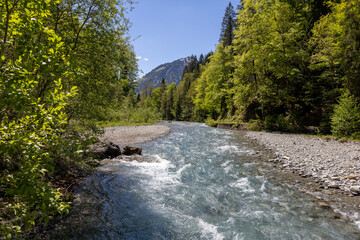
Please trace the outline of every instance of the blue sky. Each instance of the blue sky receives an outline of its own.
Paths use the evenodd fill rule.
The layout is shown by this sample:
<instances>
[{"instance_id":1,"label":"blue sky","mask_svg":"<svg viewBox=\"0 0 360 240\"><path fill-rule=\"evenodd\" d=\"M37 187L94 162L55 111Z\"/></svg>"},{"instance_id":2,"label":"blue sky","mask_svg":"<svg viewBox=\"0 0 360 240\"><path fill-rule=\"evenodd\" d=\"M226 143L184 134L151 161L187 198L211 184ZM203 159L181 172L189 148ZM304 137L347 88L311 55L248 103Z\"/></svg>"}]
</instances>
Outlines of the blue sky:
<instances>
[{"instance_id":1,"label":"blue sky","mask_svg":"<svg viewBox=\"0 0 360 240\"><path fill-rule=\"evenodd\" d=\"M139 76L141 77L159 65L165 63L173 61L194 54L198 56L202 53L205 54L215 49L215 46L218 42L221 28L221 24L225 9L230 1L218 0L139 0L133 5L134 9L127 15L130 19L132 26L129 32L135 52L139 59L138 63L140 69ZM241 0L231 1L235 8Z\"/></svg>"}]
</instances>

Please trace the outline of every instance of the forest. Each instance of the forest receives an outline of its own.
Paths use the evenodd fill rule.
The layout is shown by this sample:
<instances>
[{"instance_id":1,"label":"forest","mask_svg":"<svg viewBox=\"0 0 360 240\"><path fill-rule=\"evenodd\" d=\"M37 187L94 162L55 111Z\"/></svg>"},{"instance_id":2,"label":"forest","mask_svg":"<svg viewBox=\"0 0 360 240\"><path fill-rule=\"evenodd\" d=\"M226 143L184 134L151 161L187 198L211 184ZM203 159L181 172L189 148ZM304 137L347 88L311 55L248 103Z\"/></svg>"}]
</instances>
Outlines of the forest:
<instances>
[{"instance_id":1,"label":"forest","mask_svg":"<svg viewBox=\"0 0 360 240\"><path fill-rule=\"evenodd\" d=\"M40 223L48 223L54 216L66 214L69 210L69 202L65 193L61 193L55 186L59 178L68 176L78 169L90 169L92 165L86 150L95 140L96 135L102 132L99 123L127 117L123 115L131 108L136 98L134 91L137 74L137 63L135 53L127 35L129 20L124 16L131 3L117 0L100 1L66 0L44 0L36 1L14 0L0 0L0 168L0 238L12 238ZM134 110L133 122L141 121Z\"/></svg>"},{"instance_id":2,"label":"forest","mask_svg":"<svg viewBox=\"0 0 360 240\"><path fill-rule=\"evenodd\" d=\"M360 70L360 0L341 1L257 0L243 0L235 10L230 2L224 13L220 38L216 51L205 56L192 56L192 61L185 69L181 83L177 86L164 84L150 94L142 93L142 103L156 106L163 119L173 120L204 121L211 125L219 123L227 123L253 130L270 130L296 132L310 132L359 139L360 135L360 82L358 77Z\"/></svg>"},{"instance_id":3,"label":"forest","mask_svg":"<svg viewBox=\"0 0 360 240\"><path fill-rule=\"evenodd\" d=\"M316 0L242 0L235 9L230 3L226 8L219 41L216 51L198 57L194 56L184 71L180 85L162 83L160 88L152 90L146 89L139 94L135 93L138 68L135 53L128 36L129 20L125 16L133 1L54 0L26 1L22 0L0 0L0 211L0 237L11 239L41 223L47 223L55 216L67 214L70 206L68 195L57 188L55 182L79 169L91 169L94 165L87 150L101 132L103 124L149 124L161 120L198 121L214 125L218 123L227 123L253 130L269 130L299 132L311 132L360 139L360 13L360 0L339 0L335 1Z\"/></svg>"}]
</instances>

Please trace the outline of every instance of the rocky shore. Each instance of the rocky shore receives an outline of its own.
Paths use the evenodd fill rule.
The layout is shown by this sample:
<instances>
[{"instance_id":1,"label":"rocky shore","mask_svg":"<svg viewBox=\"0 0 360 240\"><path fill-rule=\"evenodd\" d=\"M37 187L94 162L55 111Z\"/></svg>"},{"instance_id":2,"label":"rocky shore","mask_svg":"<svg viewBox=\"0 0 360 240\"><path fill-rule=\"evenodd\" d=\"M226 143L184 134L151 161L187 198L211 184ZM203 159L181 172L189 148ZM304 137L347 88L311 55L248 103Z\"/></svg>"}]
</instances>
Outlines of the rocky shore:
<instances>
[{"instance_id":1,"label":"rocky shore","mask_svg":"<svg viewBox=\"0 0 360 240\"><path fill-rule=\"evenodd\" d=\"M280 170L281 172L276 171L272 172L281 183L289 185L314 196L314 201L318 202L320 207L331 208L334 212L334 218L338 219L342 218L355 223L360 229L360 143L352 141L342 142L332 139L324 139L317 137L294 134L262 132L244 131L244 137L254 144L261 146L263 154L266 154L265 161L271 166Z\"/></svg>"},{"instance_id":2,"label":"rocky shore","mask_svg":"<svg viewBox=\"0 0 360 240\"><path fill-rule=\"evenodd\" d=\"M276 157L269 160L284 168L296 173L305 178L310 177L314 178L314 180L322 185L324 189L329 188L339 189L345 193L351 195L360 195L360 144L357 142L341 142L330 139L323 139L316 137L310 137L302 135L262 132L247 132L246 136L257 141L261 145L273 151Z\"/></svg>"},{"instance_id":3,"label":"rocky shore","mask_svg":"<svg viewBox=\"0 0 360 240\"><path fill-rule=\"evenodd\" d=\"M113 156L115 161L121 159L127 161L133 161L135 160L139 162L151 161L141 156L141 147L128 145L137 144L163 137L170 133L171 129L169 127L161 125L147 125L145 126L118 126L105 128L104 133L99 139L100 141L92 146L89 149L95 156L99 154L98 159L100 159L102 163L110 162ZM60 189L60 192L62 192L67 200L71 200L73 203L77 201L76 196L73 195L74 188L79 186L87 177L95 173L92 171L75 169L66 177L60 177L54 180L53 186ZM58 223L59 225L64 220L57 216L50 224L46 225L42 223L38 225L26 233L24 239L52 239L51 236Z\"/></svg>"}]
</instances>

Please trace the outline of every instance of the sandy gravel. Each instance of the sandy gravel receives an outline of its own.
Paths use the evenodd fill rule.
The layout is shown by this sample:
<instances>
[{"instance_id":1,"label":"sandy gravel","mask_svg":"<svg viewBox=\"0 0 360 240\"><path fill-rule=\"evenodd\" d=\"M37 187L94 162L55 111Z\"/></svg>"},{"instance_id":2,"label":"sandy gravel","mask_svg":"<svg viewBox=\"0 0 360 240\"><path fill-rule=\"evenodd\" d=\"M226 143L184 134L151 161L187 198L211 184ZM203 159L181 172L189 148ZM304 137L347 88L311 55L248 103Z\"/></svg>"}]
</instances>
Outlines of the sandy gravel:
<instances>
[{"instance_id":1,"label":"sandy gravel","mask_svg":"<svg viewBox=\"0 0 360 240\"><path fill-rule=\"evenodd\" d=\"M148 125L144 126L125 126L111 127L105 128L105 134L99 140L104 141L112 142L120 146L131 144L136 144L141 143L159 138L169 134L171 130L167 126L157 125Z\"/></svg>"},{"instance_id":2,"label":"sandy gravel","mask_svg":"<svg viewBox=\"0 0 360 240\"><path fill-rule=\"evenodd\" d=\"M276 157L270 160L279 165L283 168L288 169L304 177L311 177L323 184L324 188L342 189L341 190L354 195L360 195L360 144L357 142L341 142L334 140L326 140L318 138L294 134L286 134L262 132L247 132L246 136L257 141L258 143L271 150L275 153Z\"/></svg>"}]
</instances>

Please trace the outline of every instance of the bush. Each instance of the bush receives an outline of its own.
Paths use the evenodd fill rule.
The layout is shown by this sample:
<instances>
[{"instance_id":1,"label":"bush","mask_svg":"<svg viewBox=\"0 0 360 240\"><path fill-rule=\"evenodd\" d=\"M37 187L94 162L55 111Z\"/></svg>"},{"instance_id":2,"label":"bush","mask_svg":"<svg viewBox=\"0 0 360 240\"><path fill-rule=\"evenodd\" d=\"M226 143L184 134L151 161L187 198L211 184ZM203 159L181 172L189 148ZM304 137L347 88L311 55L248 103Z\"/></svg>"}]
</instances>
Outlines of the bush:
<instances>
[{"instance_id":1,"label":"bush","mask_svg":"<svg viewBox=\"0 0 360 240\"><path fill-rule=\"evenodd\" d=\"M337 137L358 137L360 132L360 107L356 98L352 95L351 95L349 91L345 91L341 97L338 104L334 107L334 112L331 118L331 130L333 135Z\"/></svg>"},{"instance_id":2,"label":"bush","mask_svg":"<svg viewBox=\"0 0 360 240\"><path fill-rule=\"evenodd\" d=\"M266 129L270 130L285 131L289 131L289 124L287 119L281 114L277 116L266 116L265 119L264 124Z\"/></svg>"},{"instance_id":3,"label":"bush","mask_svg":"<svg viewBox=\"0 0 360 240\"><path fill-rule=\"evenodd\" d=\"M211 118L207 118L205 121L205 122L208 126L215 127L217 126L217 122L213 119Z\"/></svg>"},{"instance_id":4,"label":"bush","mask_svg":"<svg viewBox=\"0 0 360 240\"><path fill-rule=\"evenodd\" d=\"M259 120L249 120L251 121L247 124L246 125L246 130L253 131L261 131L263 129L263 125L262 121L258 119Z\"/></svg>"}]
</instances>

